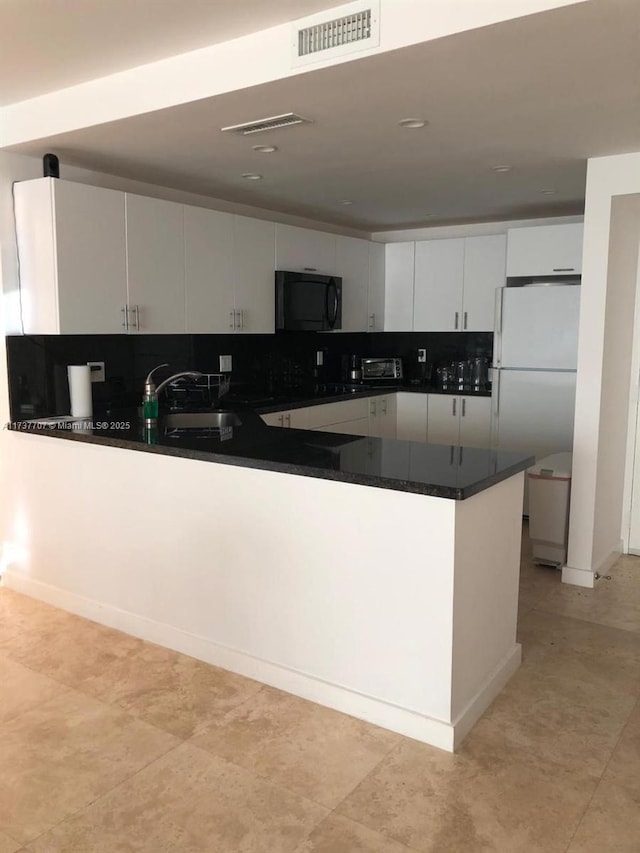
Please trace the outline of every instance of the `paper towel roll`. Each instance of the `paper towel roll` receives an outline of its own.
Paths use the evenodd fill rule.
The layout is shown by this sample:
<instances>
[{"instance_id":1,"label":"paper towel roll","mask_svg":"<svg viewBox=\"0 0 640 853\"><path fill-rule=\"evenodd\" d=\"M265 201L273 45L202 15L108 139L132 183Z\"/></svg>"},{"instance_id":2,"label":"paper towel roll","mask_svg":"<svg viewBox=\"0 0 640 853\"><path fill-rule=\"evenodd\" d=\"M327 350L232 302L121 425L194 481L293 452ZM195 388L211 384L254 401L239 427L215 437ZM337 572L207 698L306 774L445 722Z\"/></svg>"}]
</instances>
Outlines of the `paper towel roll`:
<instances>
[{"instance_id":1,"label":"paper towel roll","mask_svg":"<svg viewBox=\"0 0 640 853\"><path fill-rule=\"evenodd\" d=\"M71 415L74 417L87 418L92 416L92 397L90 367L85 363L84 365L68 365L67 369L71 404Z\"/></svg>"}]
</instances>

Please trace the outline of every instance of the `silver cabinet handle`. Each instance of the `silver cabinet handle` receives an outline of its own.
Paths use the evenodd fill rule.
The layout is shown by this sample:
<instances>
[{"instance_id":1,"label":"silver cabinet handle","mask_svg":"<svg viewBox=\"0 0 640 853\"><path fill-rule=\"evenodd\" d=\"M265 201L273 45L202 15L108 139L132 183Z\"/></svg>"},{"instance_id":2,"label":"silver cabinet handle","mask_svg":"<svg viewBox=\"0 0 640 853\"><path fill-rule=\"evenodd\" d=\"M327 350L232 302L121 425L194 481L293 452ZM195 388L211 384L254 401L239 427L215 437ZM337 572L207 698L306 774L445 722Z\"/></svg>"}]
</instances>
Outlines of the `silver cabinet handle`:
<instances>
[{"instance_id":1,"label":"silver cabinet handle","mask_svg":"<svg viewBox=\"0 0 640 853\"><path fill-rule=\"evenodd\" d=\"M456 397L453 398L452 409L452 416L456 416L457 405L457 401Z\"/></svg>"},{"instance_id":2,"label":"silver cabinet handle","mask_svg":"<svg viewBox=\"0 0 640 853\"><path fill-rule=\"evenodd\" d=\"M463 329L465 330L467 329L468 321L468 313L466 310L463 315Z\"/></svg>"},{"instance_id":3,"label":"silver cabinet handle","mask_svg":"<svg viewBox=\"0 0 640 853\"><path fill-rule=\"evenodd\" d=\"M124 306L121 310L121 312L123 319L122 326L126 332L129 330L128 306Z\"/></svg>"},{"instance_id":4,"label":"silver cabinet handle","mask_svg":"<svg viewBox=\"0 0 640 853\"><path fill-rule=\"evenodd\" d=\"M134 327L138 332L140 329L140 323L139 306L135 305L131 308L134 315Z\"/></svg>"},{"instance_id":5,"label":"silver cabinet handle","mask_svg":"<svg viewBox=\"0 0 640 853\"><path fill-rule=\"evenodd\" d=\"M284 426L284 417L283 415L279 415L278 420L279 426L282 427Z\"/></svg>"},{"instance_id":6,"label":"silver cabinet handle","mask_svg":"<svg viewBox=\"0 0 640 853\"><path fill-rule=\"evenodd\" d=\"M375 313L373 313L369 315L369 329L375 329L375 317L376 317Z\"/></svg>"},{"instance_id":7,"label":"silver cabinet handle","mask_svg":"<svg viewBox=\"0 0 640 853\"><path fill-rule=\"evenodd\" d=\"M291 428L291 414L287 414L285 417L286 422L286 426L289 428Z\"/></svg>"},{"instance_id":8,"label":"silver cabinet handle","mask_svg":"<svg viewBox=\"0 0 640 853\"><path fill-rule=\"evenodd\" d=\"M555 272L568 272L575 271L575 268L553 268L554 273Z\"/></svg>"},{"instance_id":9,"label":"silver cabinet handle","mask_svg":"<svg viewBox=\"0 0 640 853\"><path fill-rule=\"evenodd\" d=\"M305 271L312 272L316 272L317 270L317 268L309 267L304 267L303 270Z\"/></svg>"},{"instance_id":10,"label":"silver cabinet handle","mask_svg":"<svg viewBox=\"0 0 640 853\"><path fill-rule=\"evenodd\" d=\"M235 321L235 311L231 311L229 315L230 319L229 328L234 330L236 328Z\"/></svg>"},{"instance_id":11,"label":"silver cabinet handle","mask_svg":"<svg viewBox=\"0 0 640 853\"><path fill-rule=\"evenodd\" d=\"M461 413L462 417L466 417L466 398L462 398L461 405Z\"/></svg>"},{"instance_id":12,"label":"silver cabinet handle","mask_svg":"<svg viewBox=\"0 0 640 853\"><path fill-rule=\"evenodd\" d=\"M381 414L386 415L387 415L388 411L387 405L388 401L385 397L381 402Z\"/></svg>"},{"instance_id":13,"label":"silver cabinet handle","mask_svg":"<svg viewBox=\"0 0 640 853\"><path fill-rule=\"evenodd\" d=\"M376 413L376 403L373 399L371 402L370 400L370 414L374 415L375 417Z\"/></svg>"},{"instance_id":14,"label":"silver cabinet handle","mask_svg":"<svg viewBox=\"0 0 640 853\"><path fill-rule=\"evenodd\" d=\"M234 318L235 328L239 330L244 330L244 321L243 310L238 310L234 312Z\"/></svg>"},{"instance_id":15,"label":"silver cabinet handle","mask_svg":"<svg viewBox=\"0 0 640 853\"><path fill-rule=\"evenodd\" d=\"M459 323L459 312L456 311L455 313L454 328L456 330L458 329Z\"/></svg>"}]
</instances>

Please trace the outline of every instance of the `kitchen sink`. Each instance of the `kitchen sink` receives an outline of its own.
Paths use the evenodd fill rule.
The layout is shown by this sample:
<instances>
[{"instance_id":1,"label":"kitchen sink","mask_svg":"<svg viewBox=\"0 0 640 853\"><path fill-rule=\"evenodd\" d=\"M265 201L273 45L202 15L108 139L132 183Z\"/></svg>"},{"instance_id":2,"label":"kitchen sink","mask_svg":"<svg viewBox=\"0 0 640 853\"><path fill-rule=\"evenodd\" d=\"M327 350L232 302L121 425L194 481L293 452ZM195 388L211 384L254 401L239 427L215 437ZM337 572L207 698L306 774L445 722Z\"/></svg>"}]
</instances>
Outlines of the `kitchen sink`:
<instances>
[{"instance_id":1,"label":"kitchen sink","mask_svg":"<svg viewBox=\"0 0 640 853\"><path fill-rule=\"evenodd\" d=\"M215 411L213 412L185 412L166 414L161 421L161 425L167 430L203 430L224 429L230 427L240 426L242 422L238 414L232 411Z\"/></svg>"}]
</instances>

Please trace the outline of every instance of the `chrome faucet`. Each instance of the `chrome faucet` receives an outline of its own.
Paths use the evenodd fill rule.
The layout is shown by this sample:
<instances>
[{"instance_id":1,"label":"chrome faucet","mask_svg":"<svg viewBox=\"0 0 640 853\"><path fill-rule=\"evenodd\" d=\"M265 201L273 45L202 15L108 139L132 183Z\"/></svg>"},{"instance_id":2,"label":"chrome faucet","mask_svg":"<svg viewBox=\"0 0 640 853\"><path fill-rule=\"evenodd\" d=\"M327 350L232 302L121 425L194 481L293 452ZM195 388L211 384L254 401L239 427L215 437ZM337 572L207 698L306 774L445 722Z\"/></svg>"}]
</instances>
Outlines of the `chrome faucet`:
<instances>
[{"instance_id":1,"label":"chrome faucet","mask_svg":"<svg viewBox=\"0 0 640 853\"><path fill-rule=\"evenodd\" d=\"M152 369L147 376L144 384L143 403L143 418L146 425L151 425L157 421L159 412L159 395L166 385L175 380L182 377L187 377L195 379L200 378L203 374L197 371L182 371L174 374L169 377L156 386L152 375L161 368L169 366L167 362Z\"/></svg>"}]
</instances>

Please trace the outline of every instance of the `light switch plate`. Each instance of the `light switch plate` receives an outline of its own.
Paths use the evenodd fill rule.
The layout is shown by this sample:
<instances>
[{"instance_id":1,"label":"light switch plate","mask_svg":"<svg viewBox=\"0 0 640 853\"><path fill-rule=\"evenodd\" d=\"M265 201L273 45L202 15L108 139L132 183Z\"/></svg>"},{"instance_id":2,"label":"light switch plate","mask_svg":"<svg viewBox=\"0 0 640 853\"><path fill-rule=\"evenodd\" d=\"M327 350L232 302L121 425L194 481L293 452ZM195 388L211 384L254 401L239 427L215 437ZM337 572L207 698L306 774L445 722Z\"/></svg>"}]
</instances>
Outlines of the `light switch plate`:
<instances>
[{"instance_id":1,"label":"light switch plate","mask_svg":"<svg viewBox=\"0 0 640 853\"><path fill-rule=\"evenodd\" d=\"M100 383L106 381L105 362L89 362L87 363L90 368L90 377L92 383Z\"/></svg>"},{"instance_id":2,"label":"light switch plate","mask_svg":"<svg viewBox=\"0 0 640 853\"><path fill-rule=\"evenodd\" d=\"M232 372L232 355L221 355L219 358L219 368L221 372Z\"/></svg>"},{"instance_id":3,"label":"light switch plate","mask_svg":"<svg viewBox=\"0 0 640 853\"><path fill-rule=\"evenodd\" d=\"M426 354L427 350L423 348L419 348L418 351L418 362L421 363L426 363L427 358Z\"/></svg>"}]
</instances>

